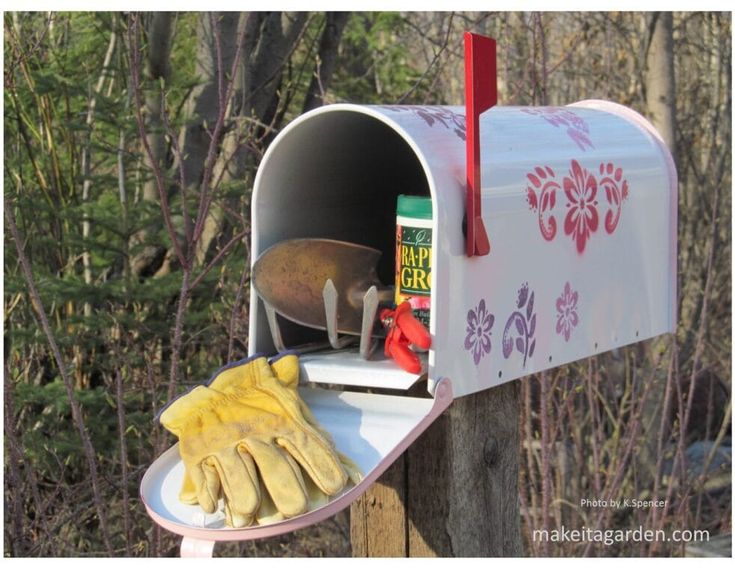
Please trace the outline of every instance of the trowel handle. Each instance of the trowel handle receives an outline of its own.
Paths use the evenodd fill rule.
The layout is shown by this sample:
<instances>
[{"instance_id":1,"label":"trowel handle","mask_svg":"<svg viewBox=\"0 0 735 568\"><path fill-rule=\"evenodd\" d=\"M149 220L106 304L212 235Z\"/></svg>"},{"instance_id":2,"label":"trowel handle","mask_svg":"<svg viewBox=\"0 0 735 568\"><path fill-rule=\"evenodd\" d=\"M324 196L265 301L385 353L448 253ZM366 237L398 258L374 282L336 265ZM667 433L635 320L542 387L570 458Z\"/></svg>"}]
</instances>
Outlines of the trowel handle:
<instances>
[{"instance_id":1,"label":"trowel handle","mask_svg":"<svg viewBox=\"0 0 735 568\"><path fill-rule=\"evenodd\" d=\"M363 282L348 291L348 298L350 303L354 306L359 307L363 305L365 293L369 289ZM381 304L390 304L393 302L395 295L394 288L391 286L376 285L378 301Z\"/></svg>"}]
</instances>

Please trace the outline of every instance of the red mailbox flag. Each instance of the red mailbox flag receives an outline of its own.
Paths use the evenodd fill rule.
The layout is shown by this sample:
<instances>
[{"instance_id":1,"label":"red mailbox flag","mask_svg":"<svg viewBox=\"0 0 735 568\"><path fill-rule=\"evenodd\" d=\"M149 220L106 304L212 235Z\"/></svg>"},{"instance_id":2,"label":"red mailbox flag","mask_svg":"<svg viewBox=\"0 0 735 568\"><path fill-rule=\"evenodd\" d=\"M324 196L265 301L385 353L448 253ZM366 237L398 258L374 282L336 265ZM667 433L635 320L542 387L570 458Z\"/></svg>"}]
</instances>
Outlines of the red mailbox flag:
<instances>
[{"instance_id":1,"label":"red mailbox flag","mask_svg":"<svg viewBox=\"0 0 735 568\"><path fill-rule=\"evenodd\" d=\"M489 240L481 216L481 175L480 158L479 115L497 103L496 50L496 43L493 39L466 31L464 35L465 47L465 93L466 115L466 155L467 177L466 214L467 219L466 250L468 256L483 256L488 254L490 250Z\"/></svg>"}]
</instances>

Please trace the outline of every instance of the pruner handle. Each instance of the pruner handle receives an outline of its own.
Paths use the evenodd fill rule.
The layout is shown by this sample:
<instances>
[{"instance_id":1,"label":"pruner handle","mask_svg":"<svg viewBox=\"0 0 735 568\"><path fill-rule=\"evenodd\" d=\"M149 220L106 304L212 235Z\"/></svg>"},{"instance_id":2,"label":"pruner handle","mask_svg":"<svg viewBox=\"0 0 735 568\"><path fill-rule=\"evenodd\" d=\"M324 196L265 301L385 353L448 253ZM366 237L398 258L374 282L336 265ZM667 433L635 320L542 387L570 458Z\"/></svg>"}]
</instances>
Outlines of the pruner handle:
<instances>
[{"instance_id":1,"label":"pruner handle","mask_svg":"<svg viewBox=\"0 0 735 568\"><path fill-rule=\"evenodd\" d=\"M385 343L385 355L394 359L401 368L410 373L417 374L421 372L421 362L417 354L409 348L411 344L421 349L428 349L431 344L431 336L422 323L414 316L409 302L402 302L395 310L383 309L380 313L380 321L388 330Z\"/></svg>"}]
</instances>

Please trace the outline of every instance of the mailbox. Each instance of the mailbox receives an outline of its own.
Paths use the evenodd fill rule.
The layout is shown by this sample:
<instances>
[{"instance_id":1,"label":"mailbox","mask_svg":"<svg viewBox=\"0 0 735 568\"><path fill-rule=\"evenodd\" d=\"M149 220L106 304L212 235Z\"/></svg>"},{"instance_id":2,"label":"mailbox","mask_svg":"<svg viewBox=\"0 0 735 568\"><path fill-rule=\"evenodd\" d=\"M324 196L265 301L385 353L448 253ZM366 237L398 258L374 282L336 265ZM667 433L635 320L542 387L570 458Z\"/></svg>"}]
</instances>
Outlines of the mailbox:
<instances>
[{"instance_id":1,"label":"mailbox","mask_svg":"<svg viewBox=\"0 0 735 568\"><path fill-rule=\"evenodd\" d=\"M432 286L430 331L434 342L428 356L429 391L441 378L449 378L456 397L674 330L676 318L676 175L671 156L650 123L634 111L607 101L585 101L564 107L494 107L481 116L482 176L481 209L491 249L488 255L467 257L465 247L465 123L463 107L329 105L297 118L276 137L265 156L256 179L252 205L252 252L254 259L280 240L307 237L331 238L363 244L383 251L379 273L384 282L393 281L396 197L403 193L430 196L433 204ZM405 389L413 379L394 366L390 373L355 354L305 356L304 372L310 381ZM262 304L254 292L251 301L251 352L274 351ZM284 322L291 336L297 331Z\"/></svg>"},{"instance_id":2,"label":"mailbox","mask_svg":"<svg viewBox=\"0 0 735 568\"><path fill-rule=\"evenodd\" d=\"M183 470L174 447L148 471L141 490L149 512L161 525L189 538L207 541L257 538L289 531L326 518L355 500L454 399L534 373L674 330L676 319L676 258L677 178L672 158L654 127L638 113L610 101L590 100L559 107L494 107L483 113L469 134L463 107L334 104L313 110L292 121L272 142L257 173L252 200L252 259L256 259L271 246L291 238L326 238L365 245L383 251L377 274L385 284L393 281L395 265L395 205L399 193L430 197L433 207L432 287L430 317L431 348L426 355L424 375L411 375L381 356L366 360L355 349L315 352L301 357L302 395L324 427L332 433L339 448L354 459L365 474L365 480L320 509L274 525L241 529L224 528L221 518L206 519L175 499ZM478 186L473 211L482 221L489 245L487 254L468 254L467 155L468 137L479 135L480 148ZM263 303L253 290L250 305L250 353L277 351ZM312 341L315 331L282 319L278 323L288 345ZM425 379L428 397L407 396L407 388ZM355 392L354 386L392 389L393 395Z\"/></svg>"}]
</instances>

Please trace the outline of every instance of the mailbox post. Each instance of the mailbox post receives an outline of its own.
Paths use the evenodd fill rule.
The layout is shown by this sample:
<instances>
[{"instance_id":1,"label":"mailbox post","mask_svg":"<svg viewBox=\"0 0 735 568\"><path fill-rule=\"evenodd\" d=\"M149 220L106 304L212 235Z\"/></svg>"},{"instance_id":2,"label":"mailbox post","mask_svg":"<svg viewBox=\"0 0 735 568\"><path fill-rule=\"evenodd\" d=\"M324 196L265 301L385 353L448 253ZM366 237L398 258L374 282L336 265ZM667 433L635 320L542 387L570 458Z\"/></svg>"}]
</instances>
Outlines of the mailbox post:
<instances>
[{"instance_id":1,"label":"mailbox post","mask_svg":"<svg viewBox=\"0 0 735 568\"><path fill-rule=\"evenodd\" d=\"M359 557L514 557L523 555L518 498L520 383L516 381L455 400L450 407L367 492L352 505L350 513L352 554Z\"/></svg>"}]
</instances>

